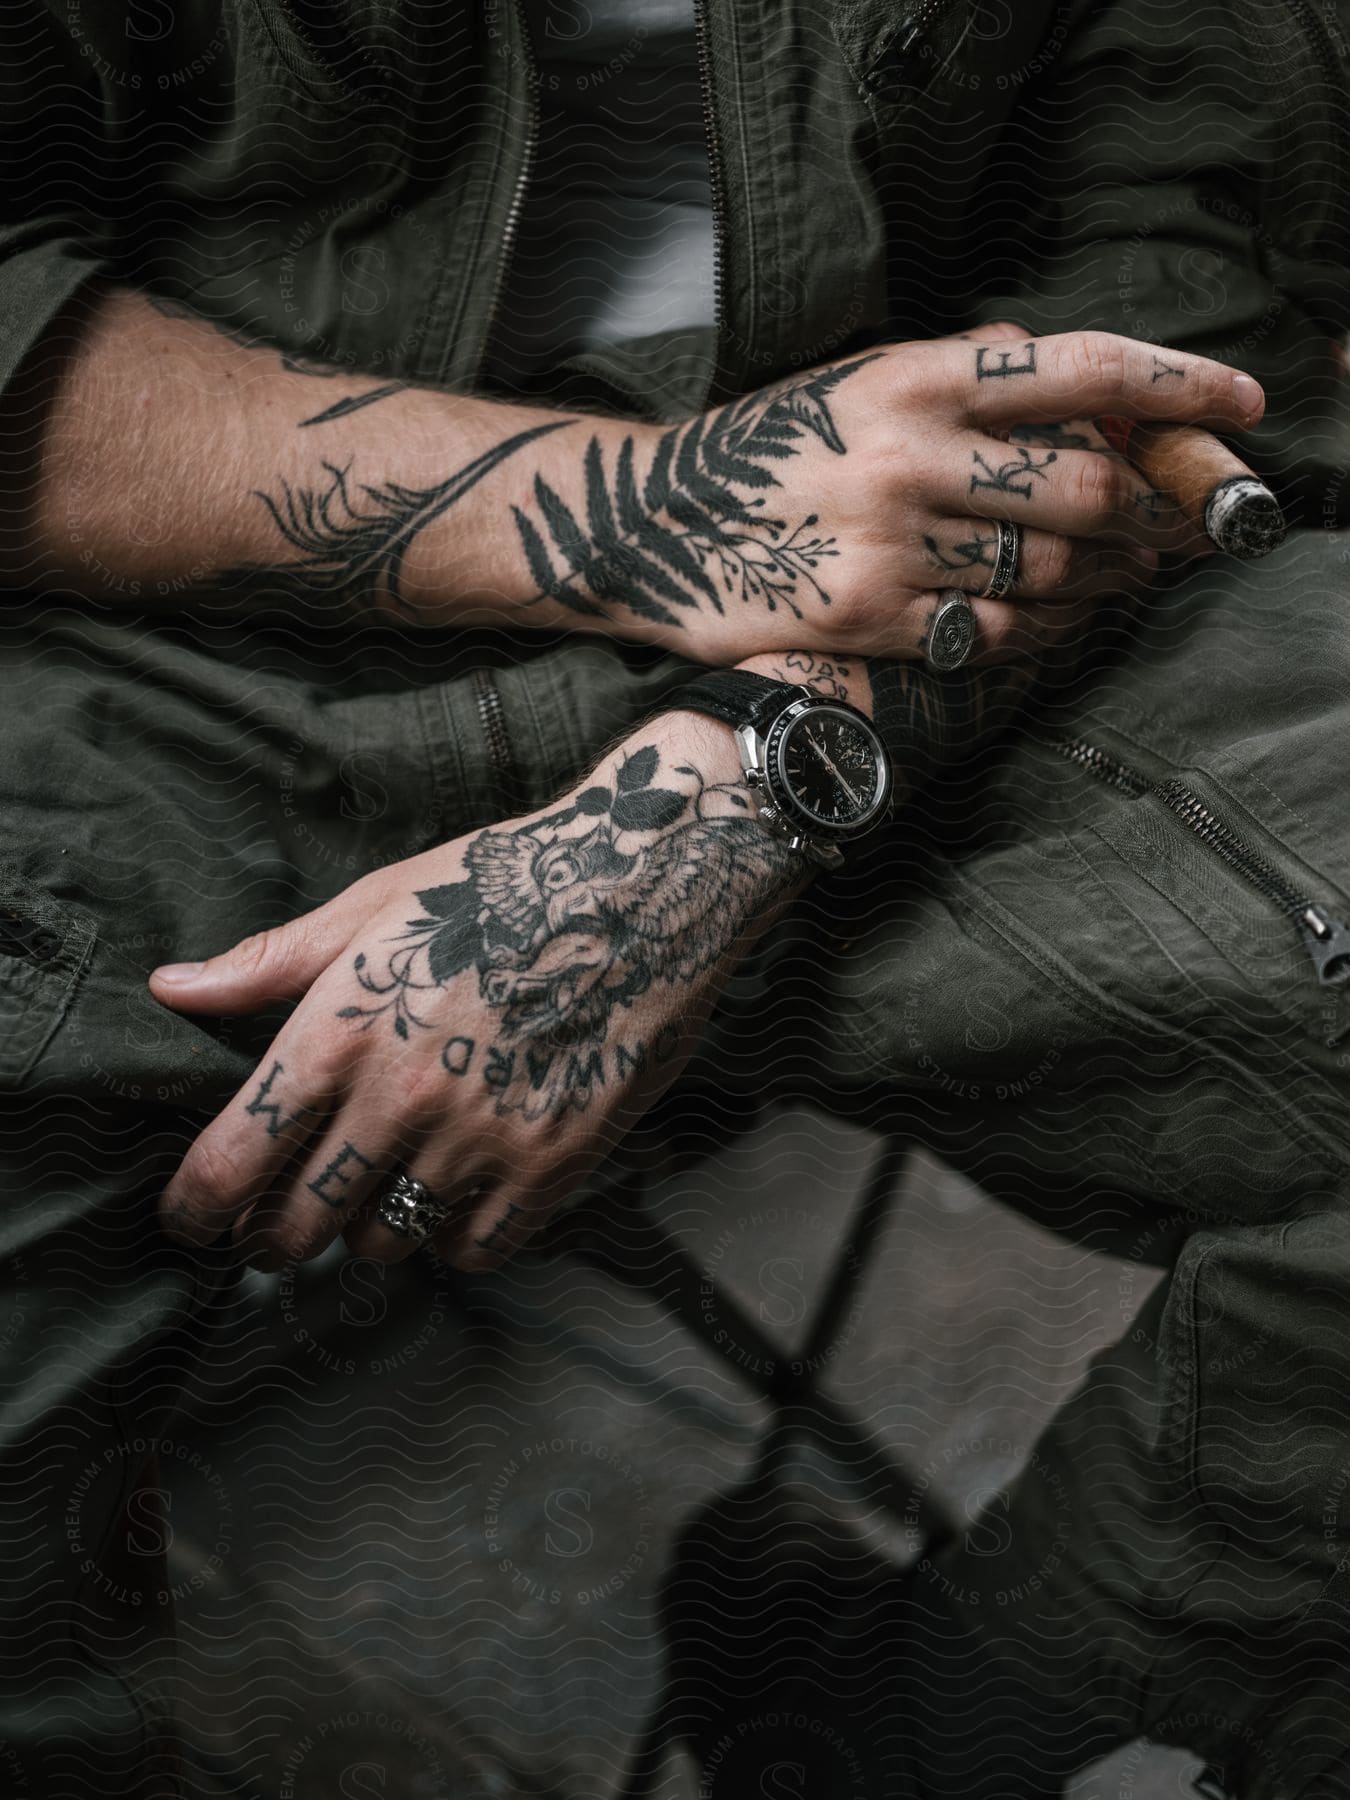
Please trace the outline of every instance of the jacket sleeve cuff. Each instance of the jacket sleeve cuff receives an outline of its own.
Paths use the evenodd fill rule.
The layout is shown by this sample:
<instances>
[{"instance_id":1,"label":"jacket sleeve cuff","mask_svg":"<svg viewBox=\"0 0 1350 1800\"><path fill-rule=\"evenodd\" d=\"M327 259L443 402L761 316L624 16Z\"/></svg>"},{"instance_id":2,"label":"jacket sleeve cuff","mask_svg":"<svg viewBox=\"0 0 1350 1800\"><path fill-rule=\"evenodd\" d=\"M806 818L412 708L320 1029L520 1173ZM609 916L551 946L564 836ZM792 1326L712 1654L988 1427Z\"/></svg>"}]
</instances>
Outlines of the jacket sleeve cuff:
<instances>
[{"instance_id":1,"label":"jacket sleeve cuff","mask_svg":"<svg viewBox=\"0 0 1350 1800\"><path fill-rule=\"evenodd\" d=\"M35 222L0 229L0 394L7 392L22 364L56 318L85 283L104 269L105 263L70 233L67 223Z\"/></svg>"}]
</instances>

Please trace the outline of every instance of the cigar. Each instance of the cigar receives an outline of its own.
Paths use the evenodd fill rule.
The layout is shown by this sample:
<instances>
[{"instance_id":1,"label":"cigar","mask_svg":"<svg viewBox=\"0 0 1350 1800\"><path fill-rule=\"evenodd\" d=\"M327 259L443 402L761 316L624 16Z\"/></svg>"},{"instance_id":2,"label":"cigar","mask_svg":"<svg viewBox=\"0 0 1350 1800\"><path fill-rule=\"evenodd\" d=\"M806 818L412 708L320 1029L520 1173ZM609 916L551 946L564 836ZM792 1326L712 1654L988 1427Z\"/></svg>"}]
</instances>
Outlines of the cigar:
<instances>
[{"instance_id":1,"label":"cigar","mask_svg":"<svg viewBox=\"0 0 1350 1800\"><path fill-rule=\"evenodd\" d=\"M1246 560L1255 560L1274 550L1286 538L1287 525L1276 497L1225 445L1198 427L1176 424L1148 424L1116 417L1098 418L1097 427L1113 449L1129 458L1154 487L1168 494L1186 518L1205 533L1219 549Z\"/></svg>"}]
</instances>

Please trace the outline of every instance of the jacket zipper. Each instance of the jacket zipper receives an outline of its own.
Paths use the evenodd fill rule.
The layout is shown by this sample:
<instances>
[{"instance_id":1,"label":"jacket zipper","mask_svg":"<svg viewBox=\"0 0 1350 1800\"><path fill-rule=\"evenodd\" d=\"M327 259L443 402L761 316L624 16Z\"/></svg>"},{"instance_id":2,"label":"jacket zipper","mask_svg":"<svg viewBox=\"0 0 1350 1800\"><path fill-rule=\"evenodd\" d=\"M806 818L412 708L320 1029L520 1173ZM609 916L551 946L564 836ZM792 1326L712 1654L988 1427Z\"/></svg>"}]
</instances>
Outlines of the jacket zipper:
<instances>
[{"instance_id":1,"label":"jacket zipper","mask_svg":"<svg viewBox=\"0 0 1350 1800\"><path fill-rule=\"evenodd\" d=\"M724 174L714 117L707 20L708 0L694 0L694 17L702 116L709 169L709 192L713 239L713 320L717 345L714 366L704 398L705 405L711 404L718 387L725 311L725 199ZM899 46L902 55L908 55L911 47L936 19L949 9L954 0L924 0Z\"/></svg>"},{"instance_id":2,"label":"jacket zipper","mask_svg":"<svg viewBox=\"0 0 1350 1800\"><path fill-rule=\"evenodd\" d=\"M698 73L702 115L709 170L709 198L712 229L713 319L716 347L705 402L710 404L718 382L725 308L724 231L725 227L723 170L712 104L712 90L706 14L707 0L693 0Z\"/></svg>"},{"instance_id":3,"label":"jacket zipper","mask_svg":"<svg viewBox=\"0 0 1350 1800\"><path fill-rule=\"evenodd\" d=\"M1321 986L1339 985L1350 978L1350 927L1298 890L1268 860L1252 848L1179 778L1169 777L1152 783L1105 751L1081 739L1053 738L1055 751L1106 784L1135 798L1150 794L1159 800L1201 841L1297 925Z\"/></svg>"},{"instance_id":4,"label":"jacket zipper","mask_svg":"<svg viewBox=\"0 0 1350 1800\"><path fill-rule=\"evenodd\" d=\"M950 7L951 0L924 0L896 47L900 56L908 56L917 39Z\"/></svg>"},{"instance_id":5,"label":"jacket zipper","mask_svg":"<svg viewBox=\"0 0 1350 1800\"><path fill-rule=\"evenodd\" d=\"M1315 39L1325 69L1332 77L1332 86L1339 85L1339 72L1334 47L1330 34L1317 16L1315 8L1306 0L1285 0L1289 10L1302 20L1311 38Z\"/></svg>"},{"instance_id":6,"label":"jacket zipper","mask_svg":"<svg viewBox=\"0 0 1350 1800\"><path fill-rule=\"evenodd\" d=\"M309 51L313 60L324 68L342 85L350 90L351 85L338 72L331 55L317 40L312 29L294 7L285 7L286 22ZM355 45L378 84L380 101L387 100L390 86L389 72L364 42ZM303 76L304 70L292 70Z\"/></svg>"},{"instance_id":7,"label":"jacket zipper","mask_svg":"<svg viewBox=\"0 0 1350 1800\"><path fill-rule=\"evenodd\" d=\"M497 252L494 278L481 343L480 366L489 349L516 240L525 196L533 171L540 125L536 68L528 26L519 0L509 0L521 47L522 62L526 75L528 118L525 146Z\"/></svg>"},{"instance_id":8,"label":"jacket zipper","mask_svg":"<svg viewBox=\"0 0 1350 1800\"><path fill-rule=\"evenodd\" d=\"M1309 0L1285 0L1288 9L1303 25L1307 35L1314 45L1317 58L1327 79L1329 92L1338 97L1341 106L1345 106L1345 75L1342 58L1338 53L1334 37ZM1332 231L1343 247L1347 240L1343 201L1341 216L1328 221ZM1347 142L1343 120L1337 135L1343 150ZM1347 162L1343 155L1340 165L1343 170Z\"/></svg>"},{"instance_id":9,"label":"jacket zipper","mask_svg":"<svg viewBox=\"0 0 1350 1800\"><path fill-rule=\"evenodd\" d=\"M887 88L906 86L904 71L915 62L921 41L951 8L954 0L921 0L921 4L907 23L901 25L865 77L865 85L872 93L883 94Z\"/></svg>"},{"instance_id":10,"label":"jacket zipper","mask_svg":"<svg viewBox=\"0 0 1350 1800\"><path fill-rule=\"evenodd\" d=\"M511 748L499 689L490 672L482 667L474 670L471 676L479 720L487 747L489 762L497 777L499 796L508 813L515 810L519 786L517 766Z\"/></svg>"},{"instance_id":11,"label":"jacket zipper","mask_svg":"<svg viewBox=\"0 0 1350 1800\"><path fill-rule=\"evenodd\" d=\"M1193 1792L1201 1800L1227 1800L1231 1790L1227 1777L1226 1765L1211 1762L1206 1764L1199 1774L1192 1779Z\"/></svg>"}]
</instances>

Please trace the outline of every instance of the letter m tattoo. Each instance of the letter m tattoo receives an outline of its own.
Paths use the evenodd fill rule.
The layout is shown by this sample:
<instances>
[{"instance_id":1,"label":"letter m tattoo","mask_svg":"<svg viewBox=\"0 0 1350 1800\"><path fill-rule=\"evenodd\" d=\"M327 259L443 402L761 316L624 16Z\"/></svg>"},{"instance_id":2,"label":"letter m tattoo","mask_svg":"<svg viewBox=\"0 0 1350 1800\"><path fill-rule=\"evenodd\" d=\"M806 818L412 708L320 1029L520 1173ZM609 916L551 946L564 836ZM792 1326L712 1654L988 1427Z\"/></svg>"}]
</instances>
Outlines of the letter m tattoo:
<instances>
[{"instance_id":1,"label":"letter m tattoo","mask_svg":"<svg viewBox=\"0 0 1350 1800\"><path fill-rule=\"evenodd\" d=\"M978 346L976 356L976 379L999 379L1036 372L1036 344L1029 341L1025 346L1025 360L1018 362L1012 362L1013 351L997 350L989 346ZM996 355L997 363L991 361Z\"/></svg>"}]
</instances>

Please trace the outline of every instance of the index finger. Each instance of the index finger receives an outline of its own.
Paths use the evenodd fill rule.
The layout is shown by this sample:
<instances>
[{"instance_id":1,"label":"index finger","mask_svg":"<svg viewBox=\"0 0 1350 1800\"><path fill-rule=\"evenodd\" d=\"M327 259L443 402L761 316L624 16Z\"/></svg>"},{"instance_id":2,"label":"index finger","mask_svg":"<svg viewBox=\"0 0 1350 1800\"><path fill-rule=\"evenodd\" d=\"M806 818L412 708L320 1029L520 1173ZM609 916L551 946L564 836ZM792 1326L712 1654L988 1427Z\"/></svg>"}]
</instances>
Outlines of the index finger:
<instances>
[{"instance_id":1,"label":"index finger","mask_svg":"<svg viewBox=\"0 0 1350 1800\"><path fill-rule=\"evenodd\" d=\"M1143 343L1110 332L1082 331L1006 343L953 346L952 356L966 361L966 414L971 421L987 426L1060 422L1108 413L1134 419L1191 423L1215 430L1249 429L1263 414L1266 399L1259 384L1251 377L1208 358Z\"/></svg>"}]
</instances>

